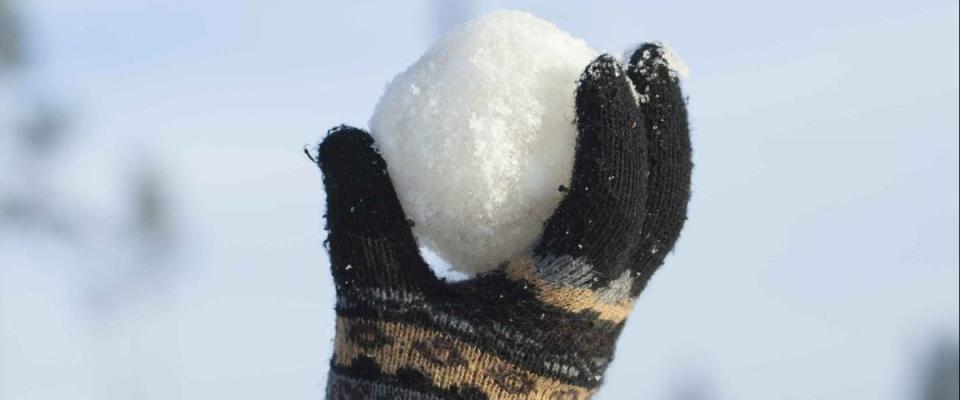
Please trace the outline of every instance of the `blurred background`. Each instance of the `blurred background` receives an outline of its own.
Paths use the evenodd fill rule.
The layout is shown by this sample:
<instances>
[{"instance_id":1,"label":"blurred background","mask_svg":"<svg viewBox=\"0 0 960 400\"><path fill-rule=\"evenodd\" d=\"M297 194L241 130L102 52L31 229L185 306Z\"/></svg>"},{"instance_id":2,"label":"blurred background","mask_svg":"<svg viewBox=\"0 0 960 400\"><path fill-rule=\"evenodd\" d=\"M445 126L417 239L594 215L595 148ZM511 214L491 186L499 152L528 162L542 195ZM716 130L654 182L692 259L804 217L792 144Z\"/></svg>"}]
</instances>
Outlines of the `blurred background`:
<instances>
[{"instance_id":1,"label":"blurred background","mask_svg":"<svg viewBox=\"0 0 960 400\"><path fill-rule=\"evenodd\" d=\"M439 35L466 19L501 7L532 11L601 50L618 52L643 40L662 39L673 46L693 70L684 85L689 97L696 166L689 222L676 249L644 293L624 332L599 399L958 399L958 351L958 167L958 5L957 1L653 2L490 1L238 2L0 0L0 399L322 399L333 334L333 289L323 246L324 195L319 173L301 152L340 122L364 126L387 80L416 60Z\"/></svg>"}]
</instances>

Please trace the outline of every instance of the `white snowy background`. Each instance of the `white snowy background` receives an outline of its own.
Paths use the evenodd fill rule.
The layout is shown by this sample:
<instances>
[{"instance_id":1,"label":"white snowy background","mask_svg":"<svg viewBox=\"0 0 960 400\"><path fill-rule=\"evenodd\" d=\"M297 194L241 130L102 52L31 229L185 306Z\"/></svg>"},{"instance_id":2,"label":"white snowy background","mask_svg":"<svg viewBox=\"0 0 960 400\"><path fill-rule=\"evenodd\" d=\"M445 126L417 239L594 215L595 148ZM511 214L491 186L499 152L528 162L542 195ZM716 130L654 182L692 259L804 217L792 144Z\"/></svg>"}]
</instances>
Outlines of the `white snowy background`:
<instances>
[{"instance_id":1,"label":"white snowy background","mask_svg":"<svg viewBox=\"0 0 960 400\"><path fill-rule=\"evenodd\" d=\"M233 2L0 0L0 42L18 42L24 62L0 67L0 400L65 399L321 399L333 332L333 289L323 246L323 191L318 171L302 154L303 145L317 142L329 127L342 123L364 126L387 80L419 57L440 33L466 18L501 7L529 10L602 50L617 51L642 40L663 39L679 51L693 72L687 82L696 161L690 218L679 245L645 291L625 330L599 399L919 399L935 391L937 371L948 371L946 388L956 384L958 325L958 5L957 1L651 2L447 2Z\"/></svg>"}]
</instances>

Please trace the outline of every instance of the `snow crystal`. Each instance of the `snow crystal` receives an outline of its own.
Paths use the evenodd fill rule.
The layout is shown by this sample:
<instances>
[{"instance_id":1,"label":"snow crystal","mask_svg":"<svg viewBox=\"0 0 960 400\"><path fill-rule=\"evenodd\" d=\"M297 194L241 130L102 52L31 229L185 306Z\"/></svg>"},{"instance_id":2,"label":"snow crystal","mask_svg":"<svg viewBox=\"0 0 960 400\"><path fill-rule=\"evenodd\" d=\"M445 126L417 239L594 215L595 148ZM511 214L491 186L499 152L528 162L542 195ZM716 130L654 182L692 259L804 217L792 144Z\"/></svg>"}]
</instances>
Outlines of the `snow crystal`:
<instances>
[{"instance_id":1,"label":"snow crystal","mask_svg":"<svg viewBox=\"0 0 960 400\"><path fill-rule=\"evenodd\" d=\"M689 67L685 63L671 47L662 42L656 42L657 47L658 57L654 64L661 63L667 66L670 76L674 78L678 78L688 79L690 75ZM649 59L655 55L649 50L647 50L641 55L644 60ZM631 54L643 44L631 48L627 54Z\"/></svg>"},{"instance_id":2,"label":"snow crystal","mask_svg":"<svg viewBox=\"0 0 960 400\"><path fill-rule=\"evenodd\" d=\"M661 47L661 54L669 69L675 74L684 79L688 79L690 75L689 67L686 64L672 48L663 43L658 43Z\"/></svg>"},{"instance_id":3,"label":"snow crystal","mask_svg":"<svg viewBox=\"0 0 960 400\"><path fill-rule=\"evenodd\" d=\"M480 272L496 268L497 264L528 249L537 239L544 222L552 213L563 194L556 188L569 185L576 137L574 96L579 75L597 53L581 40L575 39L552 24L525 12L497 11L461 25L434 44L416 63L392 80L377 105L369 127L385 160L405 212L415 222L414 229L420 241L462 272Z\"/></svg>"}]
</instances>

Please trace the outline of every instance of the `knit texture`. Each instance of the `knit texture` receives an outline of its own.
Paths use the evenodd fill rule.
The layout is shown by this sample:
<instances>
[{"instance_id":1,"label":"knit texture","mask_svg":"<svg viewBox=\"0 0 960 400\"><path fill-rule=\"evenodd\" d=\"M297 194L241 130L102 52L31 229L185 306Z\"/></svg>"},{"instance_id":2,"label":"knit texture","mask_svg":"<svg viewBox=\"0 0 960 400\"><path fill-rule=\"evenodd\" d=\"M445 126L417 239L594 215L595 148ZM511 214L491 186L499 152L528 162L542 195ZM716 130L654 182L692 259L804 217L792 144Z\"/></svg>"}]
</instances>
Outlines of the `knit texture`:
<instances>
[{"instance_id":1,"label":"knit texture","mask_svg":"<svg viewBox=\"0 0 960 400\"><path fill-rule=\"evenodd\" d=\"M637 296L673 246L684 223L690 183L690 145L684 101L678 83L661 59L661 48L653 44L640 47L624 70L611 56L600 56L585 69L576 92L578 137L571 188L559 188L565 195L533 250L469 281L450 283L437 278L423 260L385 168L369 133L345 126L332 129L319 148L317 161L323 172L327 195L328 247L337 294L335 347L326 394L331 399L585 399L597 391L613 355L616 342Z\"/></svg>"}]
</instances>

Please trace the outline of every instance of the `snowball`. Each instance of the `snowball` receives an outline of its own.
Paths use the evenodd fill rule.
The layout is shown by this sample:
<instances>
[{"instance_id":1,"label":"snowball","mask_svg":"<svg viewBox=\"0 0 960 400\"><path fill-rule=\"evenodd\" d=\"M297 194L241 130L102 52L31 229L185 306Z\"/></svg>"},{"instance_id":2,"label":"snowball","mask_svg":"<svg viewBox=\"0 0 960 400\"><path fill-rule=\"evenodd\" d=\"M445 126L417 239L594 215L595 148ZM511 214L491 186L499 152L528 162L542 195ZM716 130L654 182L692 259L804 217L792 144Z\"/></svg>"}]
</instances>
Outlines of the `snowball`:
<instances>
[{"instance_id":1,"label":"snowball","mask_svg":"<svg viewBox=\"0 0 960 400\"><path fill-rule=\"evenodd\" d=\"M525 12L496 11L457 27L431 47L417 62L391 81L376 107L369 127L386 162L405 213L415 222L414 231L420 241L462 272L483 272L497 267L499 263L532 247L561 198L560 185L569 186L576 139L574 96L581 72L598 54L583 41L570 36L552 24Z\"/></svg>"}]
</instances>

